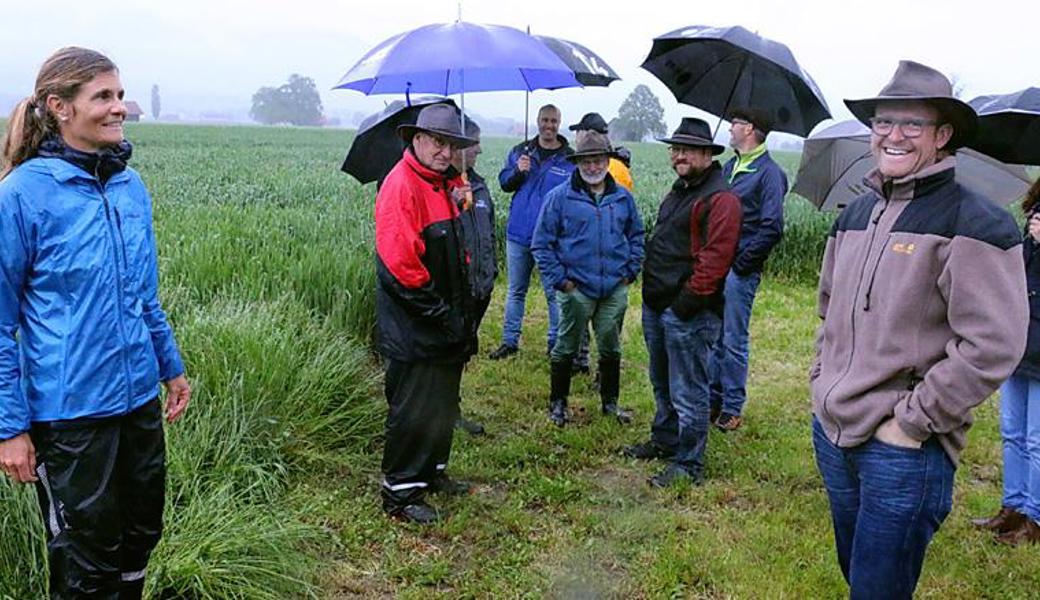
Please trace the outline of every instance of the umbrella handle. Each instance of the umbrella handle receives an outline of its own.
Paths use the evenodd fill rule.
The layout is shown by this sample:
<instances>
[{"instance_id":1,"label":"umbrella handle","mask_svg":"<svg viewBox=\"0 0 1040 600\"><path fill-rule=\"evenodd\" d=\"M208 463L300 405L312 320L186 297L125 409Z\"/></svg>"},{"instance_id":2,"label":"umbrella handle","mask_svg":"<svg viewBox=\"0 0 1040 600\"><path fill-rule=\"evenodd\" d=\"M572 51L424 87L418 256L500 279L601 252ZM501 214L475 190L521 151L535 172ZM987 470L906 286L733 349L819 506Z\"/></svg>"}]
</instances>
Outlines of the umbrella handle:
<instances>
[{"instance_id":1,"label":"umbrella handle","mask_svg":"<svg viewBox=\"0 0 1040 600\"><path fill-rule=\"evenodd\" d=\"M465 197L463 203L463 210L468 210L472 207L473 203L473 195L471 190L465 193ZM468 186L469 182L467 173L463 171L460 176L463 183Z\"/></svg>"}]
</instances>

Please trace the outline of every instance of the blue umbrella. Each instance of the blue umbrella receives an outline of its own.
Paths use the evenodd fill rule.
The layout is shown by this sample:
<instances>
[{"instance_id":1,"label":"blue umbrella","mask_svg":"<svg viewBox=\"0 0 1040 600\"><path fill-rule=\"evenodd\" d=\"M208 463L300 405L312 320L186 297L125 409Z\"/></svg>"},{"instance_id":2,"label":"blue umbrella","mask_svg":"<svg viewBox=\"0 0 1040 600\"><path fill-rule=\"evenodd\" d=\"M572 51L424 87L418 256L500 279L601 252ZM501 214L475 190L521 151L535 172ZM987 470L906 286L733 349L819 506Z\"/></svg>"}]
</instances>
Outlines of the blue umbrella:
<instances>
[{"instance_id":1,"label":"blue umbrella","mask_svg":"<svg viewBox=\"0 0 1040 600\"><path fill-rule=\"evenodd\" d=\"M495 25L482 25L458 21L454 23L429 25L391 37L371 50L341 78L334 89L349 89L371 94L422 92L446 96L465 92L552 89L580 86L573 71L539 40L515 28Z\"/></svg>"}]
</instances>

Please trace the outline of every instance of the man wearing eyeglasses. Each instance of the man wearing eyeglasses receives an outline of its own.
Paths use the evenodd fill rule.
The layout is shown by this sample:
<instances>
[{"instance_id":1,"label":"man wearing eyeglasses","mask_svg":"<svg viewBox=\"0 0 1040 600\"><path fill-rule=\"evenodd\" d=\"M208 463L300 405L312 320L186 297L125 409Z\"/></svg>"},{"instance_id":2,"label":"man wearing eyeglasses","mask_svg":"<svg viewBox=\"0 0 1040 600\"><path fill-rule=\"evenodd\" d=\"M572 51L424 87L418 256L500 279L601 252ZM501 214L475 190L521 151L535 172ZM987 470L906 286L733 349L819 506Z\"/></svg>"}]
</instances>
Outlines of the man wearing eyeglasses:
<instances>
[{"instance_id":1,"label":"man wearing eyeglasses","mask_svg":"<svg viewBox=\"0 0 1040 600\"><path fill-rule=\"evenodd\" d=\"M619 406L621 353L620 330L627 304L629 286L639 275L644 253L644 230L641 217L631 194L615 182L609 172L609 160L616 155L607 135L591 130L576 138L575 152L567 158L577 166L569 180L549 192L533 232L531 249L543 278L554 291L561 313L558 337L551 351L549 419L560 428L570 420L568 404L573 361L587 326L591 321L599 354L601 412L625 424L631 421L631 413Z\"/></svg>"},{"instance_id":2,"label":"man wearing eyeglasses","mask_svg":"<svg viewBox=\"0 0 1040 600\"><path fill-rule=\"evenodd\" d=\"M461 495L469 492L469 484L449 478L445 472L452 441L453 427L459 416L459 388L464 363L476 352L476 300L467 274L467 258L460 210L470 189L451 167L454 154L478 142L464 134L455 107L438 103L422 109L415 125L402 125L397 132L409 145L378 191L375 208L377 348L386 360L385 390L388 406L382 462L383 480L381 494L384 511L393 518L427 525L440 517L424 499L427 492Z\"/></svg>"},{"instance_id":3,"label":"man wearing eyeglasses","mask_svg":"<svg viewBox=\"0 0 1040 600\"><path fill-rule=\"evenodd\" d=\"M744 406L747 400L746 386L749 360L749 325L753 304L765 263L773 248L781 238L783 230L783 203L788 187L787 176L767 151L766 140L772 126L772 118L767 112L753 108L738 108L730 113L730 144L737 154L722 167L726 180L742 201L743 219L737 254L725 283L725 304L722 332L712 351L710 368L712 395L711 421L723 432L737 430L742 424Z\"/></svg>"},{"instance_id":4,"label":"man wearing eyeglasses","mask_svg":"<svg viewBox=\"0 0 1040 600\"><path fill-rule=\"evenodd\" d=\"M955 467L973 419L972 412L1014 370L1024 350L1029 316L1020 236L1013 218L995 203L961 186L955 179L956 150L971 140L978 124L974 109L953 96L950 81L935 69L904 60L878 97L844 101L852 113L871 128L871 150L877 166L863 181L870 191L853 201L839 216L828 238L819 282L819 326L810 377L815 458L829 497L838 559L853 598L912 598L928 544L951 509Z\"/></svg>"},{"instance_id":5,"label":"man wearing eyeglasses","mask_svg":"<svg viewBox=\"0 0 1040 600\"><path fill-rule=\"evenodd\" d=\"M643 280L643 329L649 357L649 373L657 407L649 441L624 448L624 454L632 458L669 460L669 466L649 480L654 487L664 487L682 479L700 484L704 471L704 454L710 429L708 365L709 351L721 328L724 283L736 252L741 223L741 201L729 188L719 163L713 159L725 149L713 142L709 125L701 119L685 118L671 137L659 140L669 144L672 167L678 177L662 201L652 235L647 243Z\"/></svg>"}]
</instances>

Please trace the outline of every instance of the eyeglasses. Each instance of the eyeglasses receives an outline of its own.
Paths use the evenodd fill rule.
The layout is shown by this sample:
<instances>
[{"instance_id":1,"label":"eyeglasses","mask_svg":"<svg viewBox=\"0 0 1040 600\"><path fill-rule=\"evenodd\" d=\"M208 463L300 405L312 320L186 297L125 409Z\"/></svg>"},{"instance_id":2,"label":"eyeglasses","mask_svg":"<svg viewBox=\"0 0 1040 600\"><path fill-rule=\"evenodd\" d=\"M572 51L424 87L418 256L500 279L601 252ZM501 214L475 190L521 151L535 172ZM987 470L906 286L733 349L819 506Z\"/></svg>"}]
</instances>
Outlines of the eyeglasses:
<instances>
[{"instance_id":1,"label":"eyeglasses","mask_svg":"<svg viewBox=\"0 0 1040 600\"><path fill-rule=\"evenodd\" d=\"M731 124L734 125L745 125L752 126L753 128L753 123L744 119L739 118L735 118L731 120Z\"/></svg>"},{"instance_id":2,"label":"eyeglasses","mask_svg":"<svg viewBox=\"0 0 1040 600\"><path fill-rule=\"evenodd\" d=\"M685 146L679 146L673 145L669 146L669 150L670 154L675 156L686 155L691 155L695 154L699 149L695 147Z\"/></svg>"},{"instance_id":3,"label":"eyeglasses","mask_svg":"<svg viewBox=\"0 0 1040 600\"><path fill-rule=\"evenodd\" d=\"M872 117L869 121L873 133L880 136L886 136L890 134L896 125L898 126L901 134L907 138L915 138L921 136L926 126L935 126L939 124L938 122L933 120L913 118L901 119L896 119L888 117Z\"/></svg>"}]
</instances>

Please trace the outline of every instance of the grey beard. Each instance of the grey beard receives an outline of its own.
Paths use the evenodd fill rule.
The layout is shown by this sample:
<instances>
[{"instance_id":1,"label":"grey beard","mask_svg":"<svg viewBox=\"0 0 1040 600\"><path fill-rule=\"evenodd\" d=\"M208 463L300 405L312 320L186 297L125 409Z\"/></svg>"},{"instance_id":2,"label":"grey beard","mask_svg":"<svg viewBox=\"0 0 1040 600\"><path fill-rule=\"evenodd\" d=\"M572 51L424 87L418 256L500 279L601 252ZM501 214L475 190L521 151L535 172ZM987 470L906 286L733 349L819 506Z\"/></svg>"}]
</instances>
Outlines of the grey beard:
<instances>
[{"instance_id":1,"label":"grey beard","mask_svg":"<svg viewBox=\"0 0 1040 600\"><path fill-rule=\"evenodd\" d=\"M579 170L580 175L583 181L587 184L591 186L597 185L604 181L608 171L604 171L597 176L591 178L584 173Z\"/></svg>"}]
</instances>

